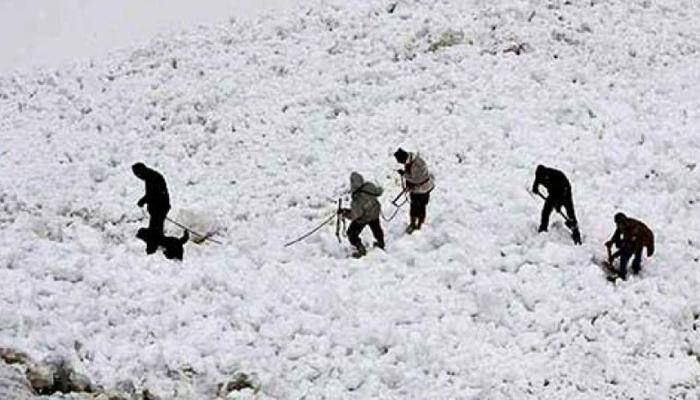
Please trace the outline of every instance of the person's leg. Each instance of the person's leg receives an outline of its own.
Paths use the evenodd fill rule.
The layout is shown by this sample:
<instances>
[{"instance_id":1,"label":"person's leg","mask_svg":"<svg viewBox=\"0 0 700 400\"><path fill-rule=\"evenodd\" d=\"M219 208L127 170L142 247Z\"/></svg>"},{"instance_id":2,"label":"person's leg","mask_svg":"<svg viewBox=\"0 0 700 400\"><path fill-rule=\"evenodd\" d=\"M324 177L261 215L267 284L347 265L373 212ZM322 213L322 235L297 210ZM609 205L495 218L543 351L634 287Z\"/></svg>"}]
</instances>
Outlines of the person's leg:
<instances>
[{"instance_id":1,"label":"person's leg","mask_svg":"<svg viewBox=\"0 0 700 400\"><path fill-rule=\"evenodd\" d=\"M156 207L148 208L148 211L150 216L149 225L149 230L151 235L155 238L159 238L163 236L164 228L164 222L167 215L168 209L165 209Z\"/></svg>"},{"instance_id":2,"label":"person's leg","mask_svg":"<svg viewBox=\"0 0 700 400\"><path fill-rule=\"evenodd\" d=\"M156 209L152 210L149 210L150 217L149 222L148 233L147 248L146 250L147 254L153 254L157 249L163 236L164 225L165 215L161 210Z\"/></svg>"},{"instance_id":3,"label":"person's leg","mask_svg":"<svg viewBox=\"0 0 700 400\"><path fill-rule=\"evenodd\" d=\"M379 219L370 222L369 225L375 239L375 246L383 249L385 248L384 235Z\"/></svg>"},{"instance_id":4,"label":"person's leg","mask_svg":"<svg viewBox=\"0 0 700 400\"><path fill-rule=\"evenodd\" d=\"M572 234L572 238L575 244L578 245L582 244L582 242L573 204L571 197L570 197L564 202L563 206L565 209L568 220L564 224L571 230Z\"/></svg>"},{"instance_id":5,"label":"person's leg","mask_svg":"<svg viewBox=\"0 0 700 400\"><path fill-rule=\"evenodd\" d=\"M416 193L411 193L409 194L410 204L410 213L409 211L410 218L410 222L409 227L415 227L419 214L419 202L418 197Z\"/></svg>"},{"instance_id":6,"label":"person's leg","mask_svg":"<svg viewBox=\"0 0 700 400\"><path fill-rule=\"evenodd\" d=\"M361 243L359 236L364 228L365 224L360 223L356 221L352 221L348 227L347 232L346 231L349 243L357 248L358 243Z\"/></svg>"},{"instance_id":7,"label":"person's leg","mask_svg":"<svg viewBox=\"0 0 700 400\"><path fill-rule=\"evenodd\" d=\"M631 269L632 267L632 273L635 275L639 274L639 273L641 269L642 247L639 248L639 249L634 252L634 257L633 259Z\"/></svg>"},{"instance_id":8,"label":"person's leg","mask_svg":"<svg viewBox=\"0 0 700 400\"><path fill-rule=\"evenodd\" d=\"M566 211L567 216L569 220L575 223L577 223L577 219L575 213L574 204L573 206L573 201L570 195L569 196L564 203L564 207Z\"/></svg>"},{"instance_id":9,"label":"person's leg","mask_svg":"<svg viewBox=\"0 0 700 400\"><path fill-rule=\"evenodd\" d=\"M410 234L415 230L418 225L418 222L420 214L420 202L419 195L415 193L409 193L410 205L410 213L409 211L410 218L410 222L406 230L407 233Z\"/></svg>"},{"instance_id":10,"label":"person's leg","mask_svg":"<svg viewBox=\"0 0 700 400\"><path fill-rule=\"evenodd\" d=\"M155 253L158 247L159 242L156 240L154 240L148 228L140 228L137 233L136 237L144 241L147 245L146 250L146 254L150 255L151 254Z\"/></svg>"},{"instance_id":11,"label":"person's leg","mask_svg":"<svg viewBox=\"0 0 700 400\"><path fill-rule=\"evenodd\" d=\"M541 214L541 221L540 226L538 230L539 232L543 232L547 231L548 227L550 214L553 210L554 206L553 201L547 199L544 204Z\"/></svg>"},{"instance_id":12,"label":"person's leg","mask_svg":"<svg viewBox=\"0 0 700 400\"><path fill-rule=\"evenodd\" d=\"M353 257L360 257L366 254L366 250L359 236L366 224L355 221L353 221L347 229L347 233L348 239L351 244L356 247L357 251L353 255Z\"/></svg>"},{"instance_id":13,"label":"person's leg","mask_svg":"<svg viewBox=\"0 0 700 400\"><path fill-rule=\"evenodd\" d=\"M420 229L426 218L427 209L426 210L429 199L430 193L425 193L423 194L419 194L415 197L418 203L417 210L417 220L416 229Z\"/></svg>"},{"instance_id":14,"label":"person's leg","mask_svg":"<svg viewBox=\"0 0 700 400\"><path fill-rule=\"evenodd\" d=\"M620 264L618 272L620 276L623 280L626 279L627 275L627 265L630 259L632 254L628 251L624 250L620 252Z\"/></svg>"}]
</instances>

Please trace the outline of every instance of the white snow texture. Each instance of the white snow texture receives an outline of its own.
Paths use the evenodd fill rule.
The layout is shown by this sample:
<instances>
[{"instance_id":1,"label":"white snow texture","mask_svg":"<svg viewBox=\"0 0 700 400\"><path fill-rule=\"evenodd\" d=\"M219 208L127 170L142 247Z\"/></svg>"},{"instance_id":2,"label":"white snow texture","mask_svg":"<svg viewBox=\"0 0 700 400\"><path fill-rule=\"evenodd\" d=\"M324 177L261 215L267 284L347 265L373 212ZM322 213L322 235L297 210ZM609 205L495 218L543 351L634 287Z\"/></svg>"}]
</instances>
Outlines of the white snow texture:
<instances>
[{"instance_id":1,"label":"white snow texture","mask_svg":"<svg viewBox=\"0 0 700 400\"><path fill-rule=\"evenodd\" d=\"M147 46L56 69L0 77L0 345L25 351L37 359L57 353L107 389L126 379L166 399L207 399L216 397L217 385L243 371L259 390L232 392L228 399L700 399L700 220L699 141L700 113L700 4L696 0L400 1L396 3L338 0L156 39ZM420 152L437 178L425 227L414 235L404 235L407 210L384 226L388 248L355 261L346 241L338 245L332 225L293 247L282 246L335 212L336 198L347 191L353 169L384 186L383 211L391 214L390 199L399 192L392 152L399 146ZM173 218L202 230L219 229L224 245L187 243L182 263L146 255L134 232L148 220L136 204L144 188L129 166L139 160L163 173L170 188ZM646 223L655 232L657 254L644 260L641 275L611 284L595 264L614 229L613 214L621 211ZM541 202L526 193L539 163L563 170L571 179L584 245L575 247L556 213L549 233L536 234ZM179 228L166 223L169 233L179 235Z\"/></svg>"}]
</instances>

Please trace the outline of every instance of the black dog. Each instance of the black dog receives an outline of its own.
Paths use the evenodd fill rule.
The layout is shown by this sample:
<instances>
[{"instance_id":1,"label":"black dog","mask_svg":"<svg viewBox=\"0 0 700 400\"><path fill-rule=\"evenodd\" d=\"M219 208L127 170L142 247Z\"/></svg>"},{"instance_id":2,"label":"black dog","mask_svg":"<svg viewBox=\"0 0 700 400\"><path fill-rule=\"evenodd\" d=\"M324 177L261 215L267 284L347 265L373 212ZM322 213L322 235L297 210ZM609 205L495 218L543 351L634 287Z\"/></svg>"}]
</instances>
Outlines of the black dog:
<instances>
[{"instance_id":1,"label":"black dog","mask_svg":"<svg viewBox=\"0 0 700 400\"><path fill-rule=\"evenodd\" d=\"M147 228L140 228L137 233L136 237L146 242L148 247L162 247L164 256L169 259L183 260L184 249L183 246L189 239L189 234L186 230L181 238L167 236L161 235L163 236L152 238L150 232Z\"/></svg>"}]
</instances>

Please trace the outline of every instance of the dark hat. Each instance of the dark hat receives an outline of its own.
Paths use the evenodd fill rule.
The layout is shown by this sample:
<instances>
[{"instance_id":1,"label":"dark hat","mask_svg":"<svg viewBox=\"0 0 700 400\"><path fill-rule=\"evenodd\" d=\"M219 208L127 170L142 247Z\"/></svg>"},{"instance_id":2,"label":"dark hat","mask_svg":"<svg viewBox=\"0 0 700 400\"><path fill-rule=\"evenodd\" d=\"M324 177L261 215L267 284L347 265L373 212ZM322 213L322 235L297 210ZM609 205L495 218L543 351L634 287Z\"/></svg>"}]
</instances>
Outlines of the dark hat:
<instances>
[{"instance_id":1,"label":"dark hat","mask_svg":"<svg viewBox=\"0 0 700 400\"><path fill-rule=\"evenodd\" d=\"M138 177L141 177L143 173L147 170L147 168L143 163L139 162L136 163L132 165L132 170L134 174Z\"/></svg>"},{"instance_id":2,"label":"dark hat","mask_svg":"<svg viewBox=\"0 0 700 400\"><path fill-rule=\"evenodd\" d=\"M536 168L535 174L539 179L543 179L547 174L547 172L548 168L543 165L539 164Z\"/></svg>"},{"instance_id":3,"label":"dark hat","mask_svg":"<svg viewBox=\"0 0 700 400\"><path fill-rule=\"evenodd\" d=\"M408 159L408 154L406 151L399 147L397 151L394 154L395 159L400 163L405 163Z\"/></svg>"},{"instance_id":4,"label":"dark hat","mask_svg":"<svg viewBox=\"0 0 700 400\"><path fill-rule=\"evenodd\" d=\"M627 218L627 217L624 213L620 212L616 214L615 213L614 219L615 223L620 223L624 222Z\"/></svg>"}]
</instances>

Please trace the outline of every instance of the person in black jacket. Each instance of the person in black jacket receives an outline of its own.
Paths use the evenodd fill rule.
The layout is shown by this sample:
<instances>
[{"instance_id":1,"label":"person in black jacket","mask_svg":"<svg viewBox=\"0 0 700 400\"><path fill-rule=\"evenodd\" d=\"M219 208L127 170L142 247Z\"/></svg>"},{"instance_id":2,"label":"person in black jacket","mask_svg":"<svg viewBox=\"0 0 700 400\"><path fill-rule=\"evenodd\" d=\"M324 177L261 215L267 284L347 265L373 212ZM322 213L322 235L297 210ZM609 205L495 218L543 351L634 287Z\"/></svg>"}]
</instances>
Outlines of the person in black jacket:
<instances>
[{"instance_id":1,"label":"person in black jacket","mask_svg":"<svg viewBox=\"0 0 700 400\"><path fill-rule=\"evenodd\" d=\"M567 178L563 172L555 169L546 167L542 165L538 165L536 171L536 177L532 187L532 191L540 196L544 197L539 191L539 186L542 185L547 189L547 195L542 211L539 232L547 231L551 212L556 208L560 213L563 206L566 211L566 216L562 215L566 219L565 224L572 232L572 238L575 244L580 245L581 239L573 204L571 186Z\"/></svg>"},{"instance_id":2,"label":"person in black jacket","mask_svg":"<svg viewBox=\"0 0 700 400\"><path fill-rule=\"evenodd\" d=\"M164 177L159 173L154 170L146 167L143 163L139 162L132 165L132 170L134 175L145 182L145 194L137 203L139 207L143 207L145 203L150 217L148 229L146 254L153 254L157 249L163 236L164 222L170 209L169 195Z\"/></svg>"}]
</instances>

